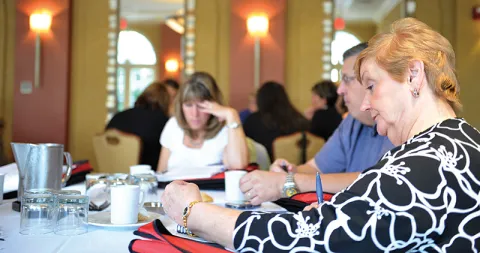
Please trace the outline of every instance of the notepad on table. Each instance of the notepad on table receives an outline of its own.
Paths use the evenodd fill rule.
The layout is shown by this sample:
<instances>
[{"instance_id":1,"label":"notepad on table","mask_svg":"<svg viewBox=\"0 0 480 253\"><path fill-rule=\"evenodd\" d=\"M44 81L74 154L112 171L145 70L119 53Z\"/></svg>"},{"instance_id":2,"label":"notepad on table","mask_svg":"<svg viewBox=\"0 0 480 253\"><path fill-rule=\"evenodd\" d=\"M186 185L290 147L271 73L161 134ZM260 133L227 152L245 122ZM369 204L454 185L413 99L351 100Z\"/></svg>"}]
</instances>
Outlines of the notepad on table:
<instances>
[{"instance_id":1,"label":"notepad on table","mask_svg":"<svg viewBox=\"0 0 480 253\"><path fill-rule=\"evenodd\" d=\"M173 168L169 168L167 172L163 173L157 173L156 175L158 182L167 182L175 180L197 179L204 178L209 178L215 175L224 171L224 165L216 165L214 166L207 166L189 167Z\"/></svg>"}]
</instances>

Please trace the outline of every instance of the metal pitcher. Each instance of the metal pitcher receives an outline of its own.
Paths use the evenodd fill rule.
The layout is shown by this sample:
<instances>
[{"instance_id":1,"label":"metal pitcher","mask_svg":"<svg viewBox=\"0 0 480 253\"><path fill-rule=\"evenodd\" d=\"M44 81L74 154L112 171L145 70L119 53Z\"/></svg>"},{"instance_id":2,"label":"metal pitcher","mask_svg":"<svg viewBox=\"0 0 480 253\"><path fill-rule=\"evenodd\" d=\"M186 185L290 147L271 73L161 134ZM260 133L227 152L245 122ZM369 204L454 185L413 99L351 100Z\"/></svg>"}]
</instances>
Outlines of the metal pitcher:
<instances>
[{"instance_id":1,"label":"metal pitcher","mask_svg":"<svg viewBox=\"0 0 480 253\"><path fill-rule=\"evenodd\" d=\"M45 188L56 190L61 190L61 187L65 186L71 175L72 165L72 160L71 156L68 152L64 152L64 146L61 144L48 143L42 144L18 143L11 143L12 148L19 172L19 182L17 199L20 200L25 190ZM63 156L65 156L67 165L66 175L63 177Z\"/></svg>"}]
</instances>

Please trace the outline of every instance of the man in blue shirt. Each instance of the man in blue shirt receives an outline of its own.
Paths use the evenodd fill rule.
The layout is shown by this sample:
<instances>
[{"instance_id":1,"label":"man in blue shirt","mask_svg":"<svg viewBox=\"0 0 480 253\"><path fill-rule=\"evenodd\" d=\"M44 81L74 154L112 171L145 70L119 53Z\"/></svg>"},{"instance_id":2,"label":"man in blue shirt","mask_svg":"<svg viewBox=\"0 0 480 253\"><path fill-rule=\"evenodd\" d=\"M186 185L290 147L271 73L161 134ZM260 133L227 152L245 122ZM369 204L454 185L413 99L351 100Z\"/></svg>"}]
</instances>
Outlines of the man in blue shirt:
<instances>
[{"instance_id":1,"label":"man in blue shirt","mask_svg":"<svg viewBox=\"0 0 480 253\"><path fill-rule=\"evenodd\" d=\"M387 137L378 135L369 112L360 110L360 106L363 100L366 90L356 79L354 69L356 58L361 51L367 47L367 43L362 43L346 51L343 56L344 62L342 69L342 80L337 90L338 94L342 96L349 111L349 115L345 118L320 151L316 154L315 158L310 160L306 163L297 167L282 159L277 159L270 168L271 172L256 171L248 174L241 179L240 187L253 204L259 204L266 201L272 201L282 197L290 197L284 191L293 185L296 191L300 192L315 191L315 173L320 171L324 191L334 193L340 191L352 183L362 171L376 164L383 155L394 147ZM286 173L280 166L287 166L289 171L297 173Z\"/></svg>"}]
</instances>

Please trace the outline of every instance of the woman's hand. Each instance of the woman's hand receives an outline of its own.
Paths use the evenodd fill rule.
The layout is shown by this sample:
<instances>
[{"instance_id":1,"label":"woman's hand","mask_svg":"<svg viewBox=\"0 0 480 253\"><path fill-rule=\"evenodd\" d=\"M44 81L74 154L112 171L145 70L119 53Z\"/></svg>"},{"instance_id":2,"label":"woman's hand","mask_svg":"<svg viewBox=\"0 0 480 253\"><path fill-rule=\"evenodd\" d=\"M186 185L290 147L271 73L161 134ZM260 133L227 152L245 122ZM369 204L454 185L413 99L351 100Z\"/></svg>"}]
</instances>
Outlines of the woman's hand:
<instances>
[{"instance_id":1,"label":"woman's hand","mask_svg":"<svg viewBox=\"0 0 480 253\"><path fill-rule=\"evenodd\" d=\"M277 159L270 167L270 171L274 172L287 173L287 171L285 171L285 168L290 172L296 173L297 172L296 167L295 165L290 163L286 160L282 159Z\"/></svg>"},{"instance_id":2,"label":"woman's hand","mask_svg":"<svg viewBox=\"0 0 480 253\"><path fill-rule=\"evenodd\" d=\"M311 204L310 205L305 207L303 211L308 211L312 209L313 208L318 208L319 206L318 202L315 202Z\"/></svg>"},{"instance_id":3,"label":"woman's hand","mask_svg":"<svg viewBox=\"0 0 480 253\"><path fill-rule=\"evenodd\" d=\"M210 101L206 100L199 103L198 103L201 112L208 113L216 117L221 121L225 121L228 123L232 122L230 121L235 121L236 114L238 119L238 113L233 108L225 106L223 106L213 101Z\"/></svg>"},{"instance_id":4,"label":"woman's hand","mask_svg":"<svg viewBox=\"0 0 480 253\"><path fill-rule=\"evenodd\" d=\"M188 183L184 181L174 181L167 185L161 197L162 205L166 214L171 218L178 224L183 224L182 214L185 207L189 205L193 201L202 201L199 189L197 185L192 183Z\"/></svg>"}]
</instances>

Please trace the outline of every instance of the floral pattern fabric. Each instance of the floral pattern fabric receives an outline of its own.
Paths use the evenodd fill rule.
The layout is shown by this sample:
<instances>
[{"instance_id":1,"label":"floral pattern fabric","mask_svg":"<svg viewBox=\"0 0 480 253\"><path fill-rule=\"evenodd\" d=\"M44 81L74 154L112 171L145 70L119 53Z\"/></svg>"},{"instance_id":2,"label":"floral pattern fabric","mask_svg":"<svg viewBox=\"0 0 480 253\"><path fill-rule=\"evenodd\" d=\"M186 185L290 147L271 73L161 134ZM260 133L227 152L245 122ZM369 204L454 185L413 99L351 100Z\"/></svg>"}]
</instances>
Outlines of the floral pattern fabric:
<instances>
[{"instance_id":1,"label":"floral pattern fabric","mask_svg":"<svg viewBox=\"0 0 480 253\"><path fill-rule=\"evenodd\" d=\"M480 133L462 119L450 119L435 125L388 152L383 157L376 165L362 173L353 184L334 196L330 202L324 203L317 209L295 213L280 214L253 212L243 212L237 220L234 232L234 248L241 252L463 252L477 252L480 245Z\"/></svg>"}]
</instances>

